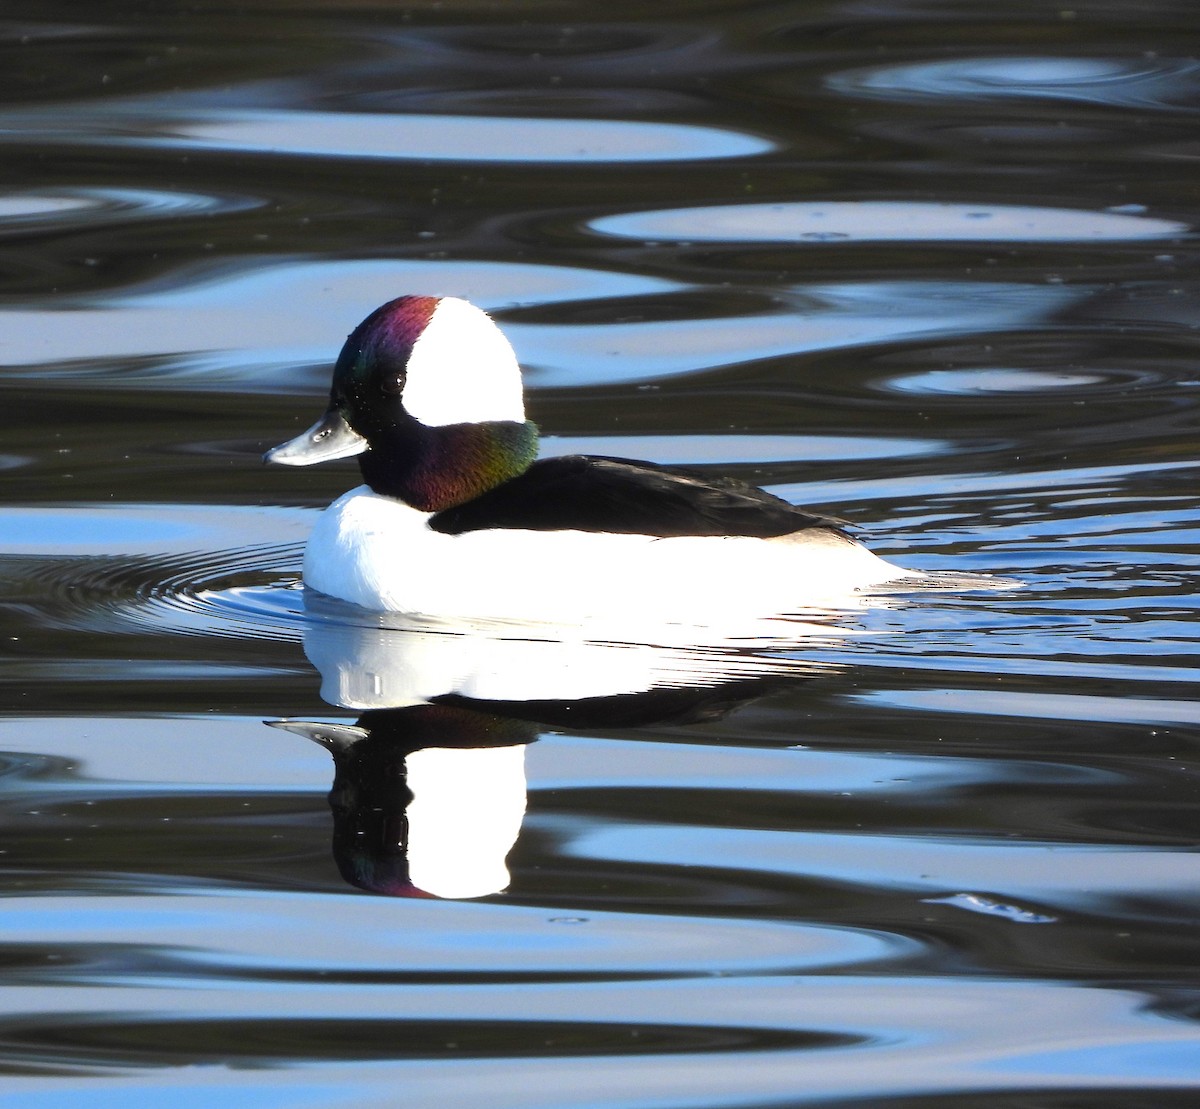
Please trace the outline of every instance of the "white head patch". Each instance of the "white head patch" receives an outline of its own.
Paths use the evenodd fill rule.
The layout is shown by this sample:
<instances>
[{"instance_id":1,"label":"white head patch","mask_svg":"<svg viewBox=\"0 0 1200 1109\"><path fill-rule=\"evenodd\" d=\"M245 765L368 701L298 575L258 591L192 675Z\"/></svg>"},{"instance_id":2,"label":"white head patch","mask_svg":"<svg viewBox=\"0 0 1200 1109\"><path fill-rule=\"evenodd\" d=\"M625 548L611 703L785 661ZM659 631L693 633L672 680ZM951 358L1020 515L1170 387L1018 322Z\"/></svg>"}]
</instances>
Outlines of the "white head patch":
<instances>
[{"instance_id":1,"label":"white head patch","mask_svg":"<svg viewBox=\"0 0 1200 1109\"><path fill-rule=\"evenodd\" d=\"M402 401L409 414L428 427L470 422L509 421L523 422L525 418L520 368L512 348L496 324L482 310L459 298L442 298L415 345L409 359Z\"/></svg>"}]
</instances>

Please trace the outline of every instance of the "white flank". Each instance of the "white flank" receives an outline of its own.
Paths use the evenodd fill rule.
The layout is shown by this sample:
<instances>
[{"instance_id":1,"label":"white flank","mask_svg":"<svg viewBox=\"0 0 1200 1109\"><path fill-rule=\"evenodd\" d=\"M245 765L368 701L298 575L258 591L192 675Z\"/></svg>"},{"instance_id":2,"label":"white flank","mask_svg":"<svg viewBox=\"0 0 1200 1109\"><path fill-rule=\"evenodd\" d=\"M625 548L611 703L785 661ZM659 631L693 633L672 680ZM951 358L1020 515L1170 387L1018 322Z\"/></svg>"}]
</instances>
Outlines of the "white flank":
<instances>
[{"instance_id":1,"label":"white flank","mask_svg":"<svg viewBox=\"0 0 1200 1109\"><path fill-rule=\"evenodd\" d=\"M376 611L610 626L624 639L624 629L639 642L647 625L732 626L742 622L864 607L863 589L922 576L884 562L861 545L821 530L770 540L737 536L660 538L574 531L542 532L496 529L451 536L429 531L428 515L362 486L344 495L319 517L305 553L304 582L315 590Z\"/></svg>"}]
</instances>

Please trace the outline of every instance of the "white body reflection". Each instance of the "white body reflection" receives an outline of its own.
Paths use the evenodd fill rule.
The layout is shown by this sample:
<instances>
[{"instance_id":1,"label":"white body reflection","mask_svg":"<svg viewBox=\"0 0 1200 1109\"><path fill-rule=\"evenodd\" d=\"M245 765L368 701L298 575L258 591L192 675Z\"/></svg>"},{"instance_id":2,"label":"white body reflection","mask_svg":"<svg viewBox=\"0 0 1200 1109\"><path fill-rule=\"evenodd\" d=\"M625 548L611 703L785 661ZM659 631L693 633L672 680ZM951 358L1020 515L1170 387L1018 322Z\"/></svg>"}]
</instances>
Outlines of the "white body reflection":
<instances>
[{"instance_id":1,"label":"white body reflection","mask_svg":"<svg viewBox=\"0 0 1200 1109\"><path fill-rule=\"evenodd\" d=\"M321 696L327 702L358 711L427 702L447 694L489 701L568 701L642 693L661 688L707 687L764 675L812 673L817 665L793 654L818 642L826 646L855 634L843 615L815 614L808 620L757 621L755 638L734 640L713 636L710 643L696 643L698 628L661 626L657 643L589 637L577 628L546 623L410 618L394 614L377 614L309 593L305 605L321 620L305 629L304 652L322 676ZM765 650L789 650L789 654L765 654ZM674 631L680 643L670 642Z\"/></svg>"}]
</instances>

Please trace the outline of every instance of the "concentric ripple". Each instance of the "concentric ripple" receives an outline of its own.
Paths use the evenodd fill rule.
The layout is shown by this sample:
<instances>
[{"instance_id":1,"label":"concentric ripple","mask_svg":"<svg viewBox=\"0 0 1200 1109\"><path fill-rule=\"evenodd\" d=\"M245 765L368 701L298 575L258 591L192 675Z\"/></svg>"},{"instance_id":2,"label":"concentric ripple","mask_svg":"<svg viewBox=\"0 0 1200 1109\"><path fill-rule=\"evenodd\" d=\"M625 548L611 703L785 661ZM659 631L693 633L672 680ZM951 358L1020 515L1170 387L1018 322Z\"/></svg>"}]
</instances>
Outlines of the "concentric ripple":
<instances>
[{"instance_id":1,"label":"concentric ripple","mask_svg":"<svg viewBox=\"0 0 1200 1109\"><path fill-rule=\"evenodd\" d=\"M0 548L9 605L35 617L39 625L90 631L254 639L297 639L301 622L299 593L289 587L295 583L309 515L295 510L175 505L13 509L14 528Z\"/></svg>"},{"instance_id":2,"label":"concentric ripple","mask_svg":"<svg viewBox=\"0 0 1200 1109\"><path fill-rule=\"evenodd\" d=\"M257 639L297 639L303 620L299 591L289 588L300 553L295 545L256 545L177 556L144 556L135 558L53 559L18 563L11 590L22 598L23 608L36 611L43 625L102 633L143 633Z\"/></svg>"},{"instance_id":3,"label":"concentric ripple","mask_svg":"<svg viewBox=\"0 0 1200 1109\"><path fill-rule=\"evenodd\" d=\"M0 231L61 229L88 224L124 222L139 220L180 218L198 215L211 216L249 211L267 204L267 200L246 195L213 195L195 192L126 188L78 188L0 195Z\"/></svg>"}]
</instances>

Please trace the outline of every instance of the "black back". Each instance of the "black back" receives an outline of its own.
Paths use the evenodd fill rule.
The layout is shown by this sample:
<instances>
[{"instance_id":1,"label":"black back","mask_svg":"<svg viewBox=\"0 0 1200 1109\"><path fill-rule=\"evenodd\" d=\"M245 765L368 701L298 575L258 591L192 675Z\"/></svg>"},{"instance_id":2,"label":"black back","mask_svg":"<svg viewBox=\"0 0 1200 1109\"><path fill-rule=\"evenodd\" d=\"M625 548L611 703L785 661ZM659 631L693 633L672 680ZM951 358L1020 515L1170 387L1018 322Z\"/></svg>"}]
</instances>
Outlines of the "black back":
<instances>
[{"instance_id":1,"label":"black back","mask_svg":"<svg viewBox=\"0 0 1200 1109\"><path fill-rule=\"evenodd\" d=\"M658 537L735 535L768 538L814 527L837 528L837 522L807 512L756 487L732 479L712 478L698 471L606 457L566 456L535 461L525 472L466 503L435 514L428 523L434 531L451 534L496 528L542 531L563 530L648 535Z\"/></svg>"}]
</instances>

